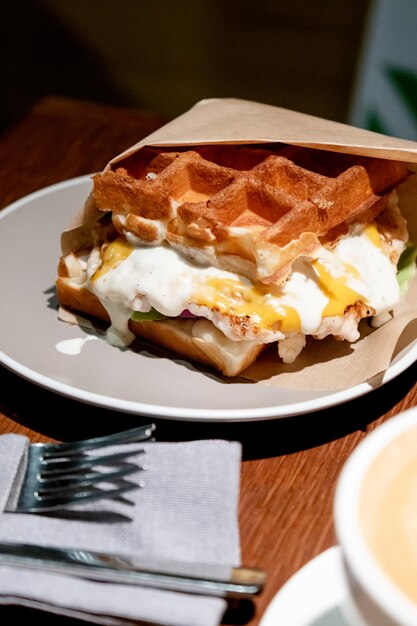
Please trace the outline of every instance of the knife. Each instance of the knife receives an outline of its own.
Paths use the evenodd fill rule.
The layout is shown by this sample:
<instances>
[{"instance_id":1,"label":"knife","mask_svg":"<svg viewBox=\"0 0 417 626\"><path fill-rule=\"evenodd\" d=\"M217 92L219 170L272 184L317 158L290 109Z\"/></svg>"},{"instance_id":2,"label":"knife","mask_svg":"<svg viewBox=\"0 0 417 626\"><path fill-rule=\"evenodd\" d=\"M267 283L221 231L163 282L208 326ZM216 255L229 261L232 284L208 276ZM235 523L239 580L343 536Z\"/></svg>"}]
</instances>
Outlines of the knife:
<instances>
[{"instance_id":1,"label":"knife","mask_svg":"<svg viewBox=\"0 0 417 626\"><path fill-rule=\"evenodd\" d=\"M111 553L91 551L82 549L69 549L27 544L3 542L0 546L0 565L4 565L67 575L72 575L91 580L124 584L136 585L180 592L229 598L247 598L258 594L262 591L266 578L266 573L260 569L248 567L232 567L228 565L210 564L201 564L130 557Z\"/></svg>"}]
</instances>

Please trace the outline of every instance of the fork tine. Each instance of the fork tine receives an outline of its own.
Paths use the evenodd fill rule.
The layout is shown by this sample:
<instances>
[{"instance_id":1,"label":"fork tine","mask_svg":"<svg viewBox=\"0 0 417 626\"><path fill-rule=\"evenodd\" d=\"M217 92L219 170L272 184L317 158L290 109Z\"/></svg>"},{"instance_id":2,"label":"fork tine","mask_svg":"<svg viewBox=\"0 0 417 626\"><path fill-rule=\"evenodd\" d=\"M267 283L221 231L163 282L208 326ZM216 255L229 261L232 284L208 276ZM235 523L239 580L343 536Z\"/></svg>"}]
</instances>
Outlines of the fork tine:
<instances>
[{"instance_id":1,"label":"fork tine","mask_svg":"<svg viewBox=\"0 0 417 626\"><path fill-rule=\"evenodd\" d=\"M90 472L80 476L75 474L70 475L63 477L42 479L39 484L38 494L43 494L76 490L98 483L113 483L122 478L146 469L146 466L140 466L133 464L127 464L122 469L106 472Z\"/></svg>"},{"instance_id":2,"label":"fork tine","mask_svg":"<svg viewBox=\"0 0 417 626\"><path fill-rule=\"evenodd\" d=\"M74 459L50 459L42 462L40 470L40 475L43 477L51 475L66 475L70 473L82 471L99 465L111 465L139 453L145 453L148 451L146 447L141 450L132 450L98 456L92 456L78 457Z\"/></svg>"},{"instance_id":3,"label":"fork tine","mask_svg":"<svg viewBox=\"0 0 417 626\"><path fill-rule=\"evenodd\" d=\"M124 493L144 486L144 481L130 482L126 477L147 468L145 464L139 462L134 456L146 454L150 450L146 445L128 446L132 449L115 452L99 450L108 446L128 442L149 440L155 427L154 423L110 435L77 442L50 444L31 444L28 449L28 455L24 479L16 502L11 503L8 510L16 512L40 512L65 508L80 503L103 499L115 498ZM89 450L97 450L90 455Z\"/></svg>"},{"instance_id":4,"label":"fork tine","mask_svg":"<svg viewBox=\"0 0 417 626\"><path fill-rule=\"evenodd\" d=\"M64 456L81 453L87 451L111 445L115 445L123 443L144 441L150 439L156 427L155 424L150 424L138 427L104 436L73 442L65 442L54 444L49 444L45 450L44 457L54 456ZM38 444L32 444L36 446Z\"/></svg>"},{"instance_id":5,"label":"fork tine","mask_svg":"<svg viewBox=\"0 0 417 626\"><path fill-rule=\"evenodd\" d=\"M56 495L49 495L41 496L36 493L36 504L28 508L25 508L25 512L46 512L60 509L97 500L108 499L113 499L127 492L143 487L143 483L131 483L126 480L126 484L113 489L100 489L96 487L92 487L66 497L58 497Z\"/></svg>"}]
</instances>

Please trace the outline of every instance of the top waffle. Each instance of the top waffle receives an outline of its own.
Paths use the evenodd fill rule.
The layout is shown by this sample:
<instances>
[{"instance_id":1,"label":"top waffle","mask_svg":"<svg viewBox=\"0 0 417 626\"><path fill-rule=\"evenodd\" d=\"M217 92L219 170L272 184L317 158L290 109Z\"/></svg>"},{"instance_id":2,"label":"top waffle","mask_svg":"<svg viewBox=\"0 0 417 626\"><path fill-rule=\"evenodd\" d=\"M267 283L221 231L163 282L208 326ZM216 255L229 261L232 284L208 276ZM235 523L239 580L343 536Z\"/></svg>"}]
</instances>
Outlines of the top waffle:
<instances>
[{"instance_id":1,"label":"top waffle","mask_svg":"<svg viewBox=\"0 0 417 626\"><path fill-rule=\"evenodd\" d=\"M236 269L249 277L268 282L279 282L286 277L294 260L303 254L312 254L317 247L324 243L330 244L347 232L351 224L371 222L386 206L387 194L409 176L404 163L285 146L274 152L255 148L228 146L207 146L180 152L145 149L116 165L116 169L94 176L94 196L98 209L112 212L113 225L123 234L132 234L144 243L158 243L165 239L193 258L210 258L210 262L226 269Z\"/></svg>"}]
</instances>

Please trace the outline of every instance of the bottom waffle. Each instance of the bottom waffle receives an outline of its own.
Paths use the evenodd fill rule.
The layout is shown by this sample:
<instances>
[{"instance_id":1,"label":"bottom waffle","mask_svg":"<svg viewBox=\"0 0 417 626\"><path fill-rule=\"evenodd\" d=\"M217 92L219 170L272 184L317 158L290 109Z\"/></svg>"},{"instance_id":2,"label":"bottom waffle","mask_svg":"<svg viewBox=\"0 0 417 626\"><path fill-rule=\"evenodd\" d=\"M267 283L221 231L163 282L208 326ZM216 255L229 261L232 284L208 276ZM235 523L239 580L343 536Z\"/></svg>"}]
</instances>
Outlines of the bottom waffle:
<instances>
[{"instance_id":1,"label":"bottom waffle","mask_svg":"<svg viewBox=\"0 0 417 626\"><path fill-rule=\"evenodd\" d=\"M170 320L137 322L130 320L129 327L135 337L142 338L169 351L173 355L216 369L225 376L230 377L237 376L251 364L255 361L266 346L250 342L234 342L226 337L207 320L199 319L174 319ZM87 289L68 277L59 277L56 282L57 296L62 306L108 323L110 319L106 310L95 296Z\"/></svg>"}]
</instances>

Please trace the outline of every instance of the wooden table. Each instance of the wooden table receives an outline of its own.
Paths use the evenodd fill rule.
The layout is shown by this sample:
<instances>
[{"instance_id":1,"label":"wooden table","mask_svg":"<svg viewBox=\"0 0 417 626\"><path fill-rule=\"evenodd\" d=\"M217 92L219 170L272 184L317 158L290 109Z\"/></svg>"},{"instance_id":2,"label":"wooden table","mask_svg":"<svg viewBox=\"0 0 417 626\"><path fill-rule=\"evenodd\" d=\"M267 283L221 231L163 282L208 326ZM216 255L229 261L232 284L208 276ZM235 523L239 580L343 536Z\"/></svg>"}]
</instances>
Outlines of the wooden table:
<instances>
[{"instance_id":1,"label":"wooden table","mask_svg":"<svg viewBox=\"0 0 417 626\"><path fill-rule=\"evenodd\" d=\"M344 461L367 432L391 416L417 404L417 365L413 365L393 381L361 398L337 407L298 417L246 423L184 423L156 419L158 440L180 440L217 437L242 441L243 459L241 478L240 523L243 562L266 569L268 575L267 586L262 594L239 615L240 623L256 626L273 596L288 578L307 561L335 543L332 515L332 503L336 481ZM0 142L0 207L44 186L76 176L100 170L111 157L161 125L165 121L155 115L138 111L112 108L77 101L49 98L42 101L13 129ZM101 409L64 398L33 385L0 366L0 433L25 433L32 441L63 440L100 434L135 425L146 419ZM77 620L37 614L34 610L13 608L0 608L3 617L8 611L12 620L22 616L33 623L35 617L44 624L75 624ZM224 624L238 622L237 614L231 610L224 618Z\"/></svg>"}]
</instances>

